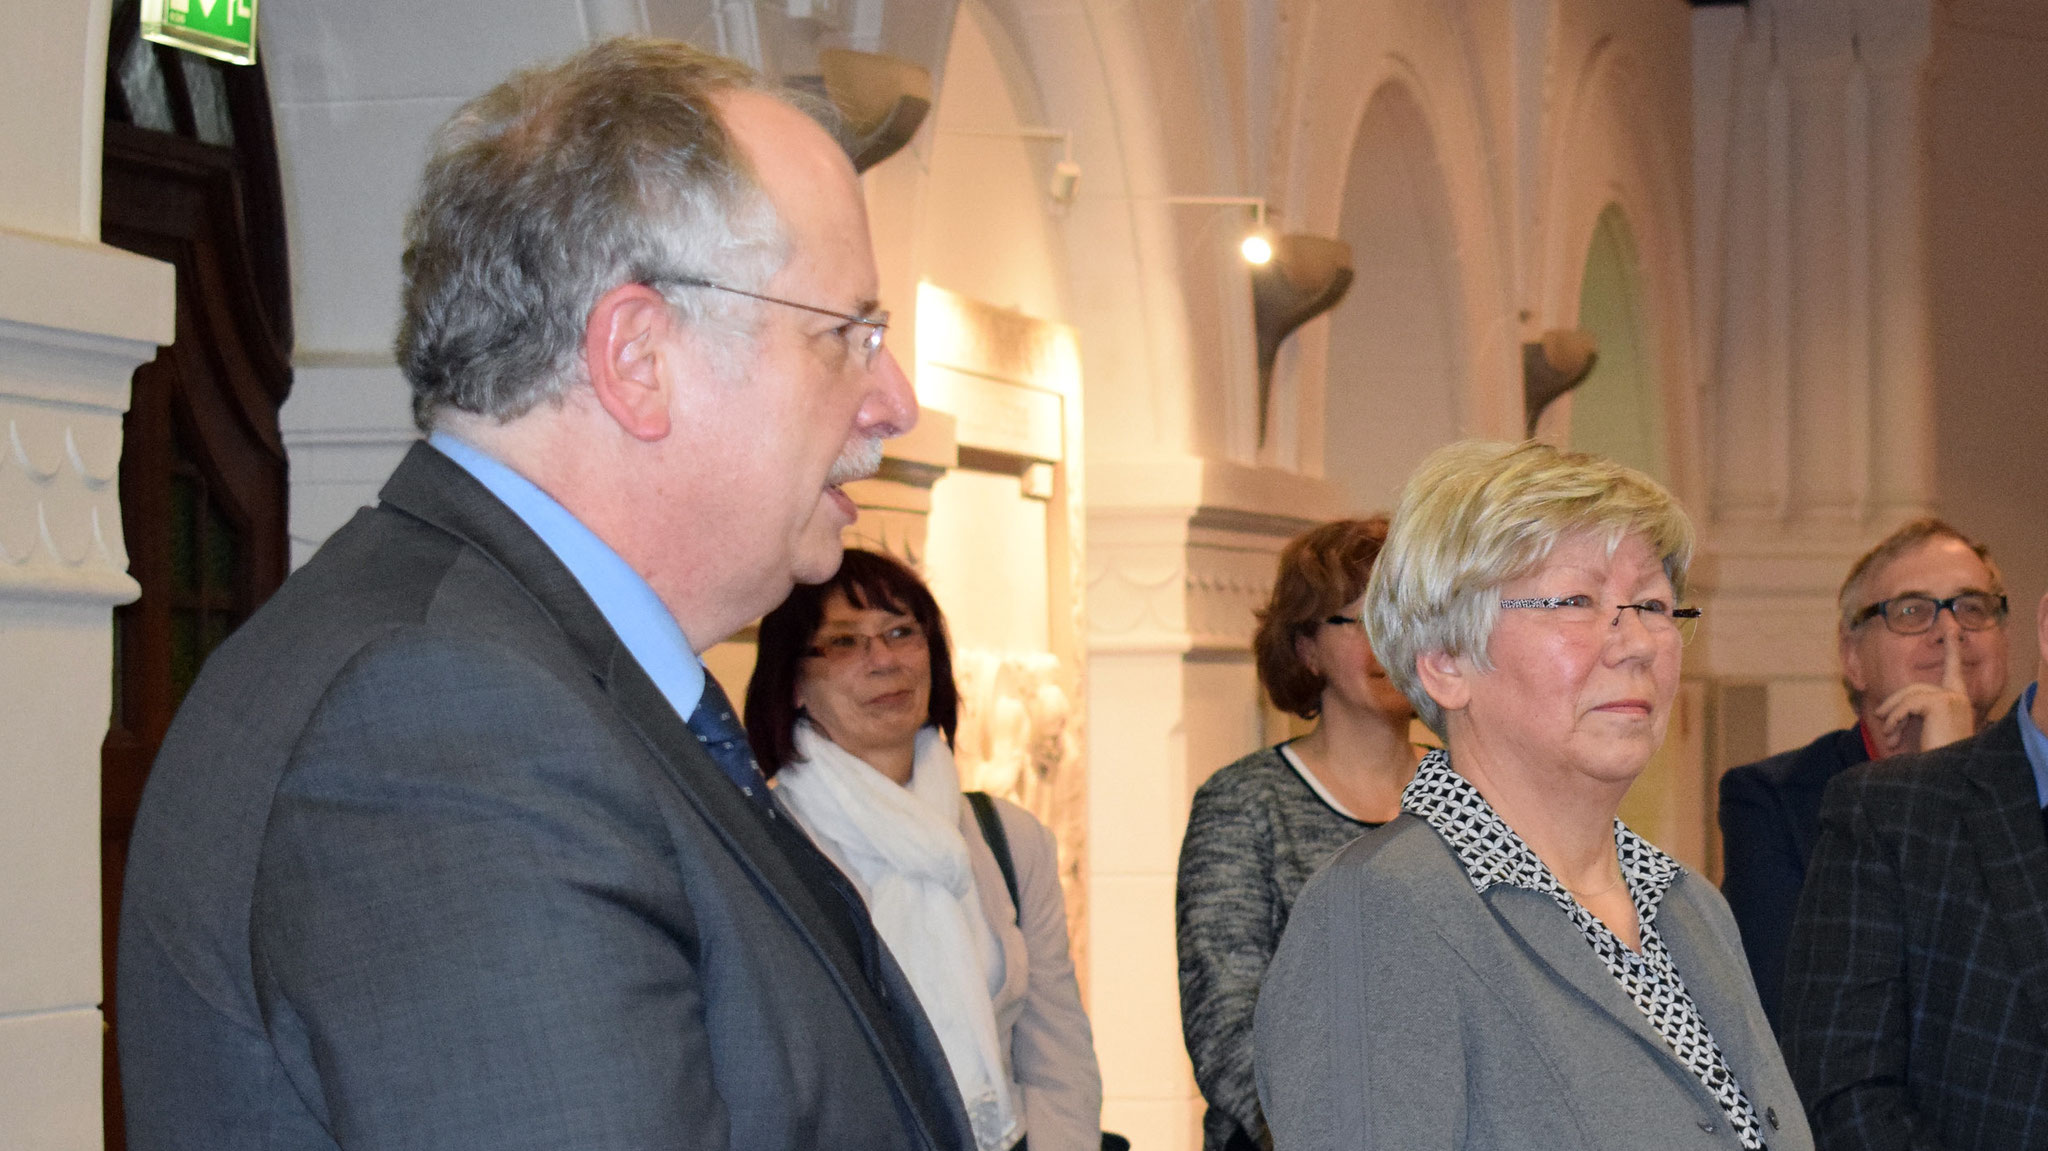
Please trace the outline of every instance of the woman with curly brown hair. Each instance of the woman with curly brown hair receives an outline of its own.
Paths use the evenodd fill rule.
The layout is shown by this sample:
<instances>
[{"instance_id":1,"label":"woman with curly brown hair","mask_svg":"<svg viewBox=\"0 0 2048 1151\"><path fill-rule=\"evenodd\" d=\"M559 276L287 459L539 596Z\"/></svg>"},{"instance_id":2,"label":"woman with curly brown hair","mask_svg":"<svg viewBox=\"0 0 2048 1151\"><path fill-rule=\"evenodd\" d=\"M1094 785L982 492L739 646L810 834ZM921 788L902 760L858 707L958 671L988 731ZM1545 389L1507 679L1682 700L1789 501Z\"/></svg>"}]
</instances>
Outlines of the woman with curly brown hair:
<instances>
[{"instance_id":1,"label":"woman with curly brown hair","mask_svg":"<svg viewBox=\"0 0 2048 1151\"><path fill-rule=\"evenodd\" d=\"M1421 752L1408 741L1412 704L1388 681L1367 640L1360 618L1360 602L1389 523L1382 517L1328 522L1293 540L1282 552L1270 603L1260 614L1254 649L1259 679L1276 707L1317 723L1305 736L1251 754L1216 772L1196 793L1180 858L1177 901L1179 967L1184 1036L1208 1110L1204 1123L1204 1151L1234 1151L1271 1145L1256 1093L1252 1061L1252 1023L1261 978L1280 940L1294 898L1317 867L1352 839L1398 814L1401 791L1414 775Z\"/></svg>"}]
</instances>

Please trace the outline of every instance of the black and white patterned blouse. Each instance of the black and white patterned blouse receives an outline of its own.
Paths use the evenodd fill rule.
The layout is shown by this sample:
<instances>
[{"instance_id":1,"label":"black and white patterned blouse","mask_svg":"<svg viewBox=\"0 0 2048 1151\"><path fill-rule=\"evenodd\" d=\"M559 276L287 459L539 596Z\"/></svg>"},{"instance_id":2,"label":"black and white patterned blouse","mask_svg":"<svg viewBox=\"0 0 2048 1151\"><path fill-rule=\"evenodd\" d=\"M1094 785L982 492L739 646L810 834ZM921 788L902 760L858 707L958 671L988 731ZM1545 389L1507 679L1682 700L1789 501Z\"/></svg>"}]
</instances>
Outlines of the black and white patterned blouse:
<instances>
[{"instance_id":1,"label":"black and white patterned blouse","mask_svg":"<svg viewBox=\"0 0 2048 1151\"><path fill-rule=\"evenodd\" d=\"M1680 865L1616 820L1615 838L1620 864L1640 922L1641 950L1633 951L1582 906L1468 781L1451 769L1446 752L1430 752L1402 796L1402 809L1426 821L1452 847L1474 888L1481 893L1498 883L1549 895L1568 916L1600 960L1672 1051L1716 1099L1748 1150L1765 1149L1758 1116L1685 987L1654 924L1662 898L1680 872Z\"/></svg>"}]
</instances>

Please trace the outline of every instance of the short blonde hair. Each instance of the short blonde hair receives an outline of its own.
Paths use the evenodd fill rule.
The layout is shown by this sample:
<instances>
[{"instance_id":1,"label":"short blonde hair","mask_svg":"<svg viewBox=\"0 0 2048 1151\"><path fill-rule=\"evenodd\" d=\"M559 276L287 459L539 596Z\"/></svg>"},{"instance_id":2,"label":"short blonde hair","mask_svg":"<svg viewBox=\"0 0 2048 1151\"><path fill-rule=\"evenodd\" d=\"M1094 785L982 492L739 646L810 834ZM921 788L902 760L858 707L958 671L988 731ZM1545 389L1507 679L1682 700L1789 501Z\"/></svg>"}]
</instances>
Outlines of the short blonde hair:
<instances>
[{"instance_id":1,"label":"short blonde hair","mask_svg":"<svg viewBox=\"0 0 2048 1151\"><path fill-rule=\"evenodd\" d=\"M1366 626L1376 656L1427 726L1444 736L1444 710L1423 690L1415 670L1420 656L1432 652L1468 657L1482 670L1488 669L1487 644L1498 617L1500 586L1539 567L1565 536L1587 533L1604 538L1611 554L1629 534L1644 538L1658 556L1675 592L1682 597L1696 538L1690 519L1669 492L1644 473L1607 459L1531 441L1517 445L1468 441L1451 444L1431 454L1408 481L1365 593Z\"/></svg>"}]
</instances>

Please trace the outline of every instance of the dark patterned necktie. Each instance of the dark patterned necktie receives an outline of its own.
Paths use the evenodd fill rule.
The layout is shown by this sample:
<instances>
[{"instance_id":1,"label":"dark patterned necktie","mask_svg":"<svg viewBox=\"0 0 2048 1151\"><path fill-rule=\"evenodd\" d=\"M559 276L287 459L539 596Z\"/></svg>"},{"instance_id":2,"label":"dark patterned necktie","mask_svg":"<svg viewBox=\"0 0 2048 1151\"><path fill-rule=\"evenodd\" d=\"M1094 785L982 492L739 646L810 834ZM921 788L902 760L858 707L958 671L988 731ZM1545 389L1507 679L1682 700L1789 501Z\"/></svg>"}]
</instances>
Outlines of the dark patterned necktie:
<instances>
[{"instance_id":1,"label":"dark patterned necktie","mask_svg":"<svg viewBox=\"0 0 2048 1151\"><path fill-rule=\"evenodd\" d=\"M743 728L739 722L728 697L716 679L707 672L699 703L686 724L699 739L708 755L724 774L754 803L765 813L774 815L774 805L764 776L758 766Z\"/></svg>"}]
</instances>

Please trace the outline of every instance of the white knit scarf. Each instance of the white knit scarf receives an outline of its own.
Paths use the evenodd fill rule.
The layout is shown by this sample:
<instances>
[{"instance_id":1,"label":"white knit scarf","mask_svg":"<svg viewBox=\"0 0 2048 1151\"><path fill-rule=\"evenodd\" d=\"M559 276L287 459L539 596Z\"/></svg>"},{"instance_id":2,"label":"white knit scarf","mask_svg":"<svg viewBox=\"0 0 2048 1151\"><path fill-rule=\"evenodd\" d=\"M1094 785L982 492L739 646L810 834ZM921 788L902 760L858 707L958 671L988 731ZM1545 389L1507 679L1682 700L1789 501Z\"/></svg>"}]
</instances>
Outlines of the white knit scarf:
<instances>
[{"instance_id":1,"label":"white knit scarf","mask_svg":"<svg viewBox=\"0 0 2048 1151\"><path fill-rule=\"evenodd\" d=\"M777 773L777 795L823 851L852 879L867 901L874 925L907 977L940 1040L963 1098L980 1151L1003 1151L1024 1134L1020 1110L1005 1069L991 997L1001 978L1000 946L983 911L958 818L962 800L957 768L942 733L928 725L917 734L911 782L904 788L800 719L795 730L795 760Z\"/></svg>"}]
</instances>

